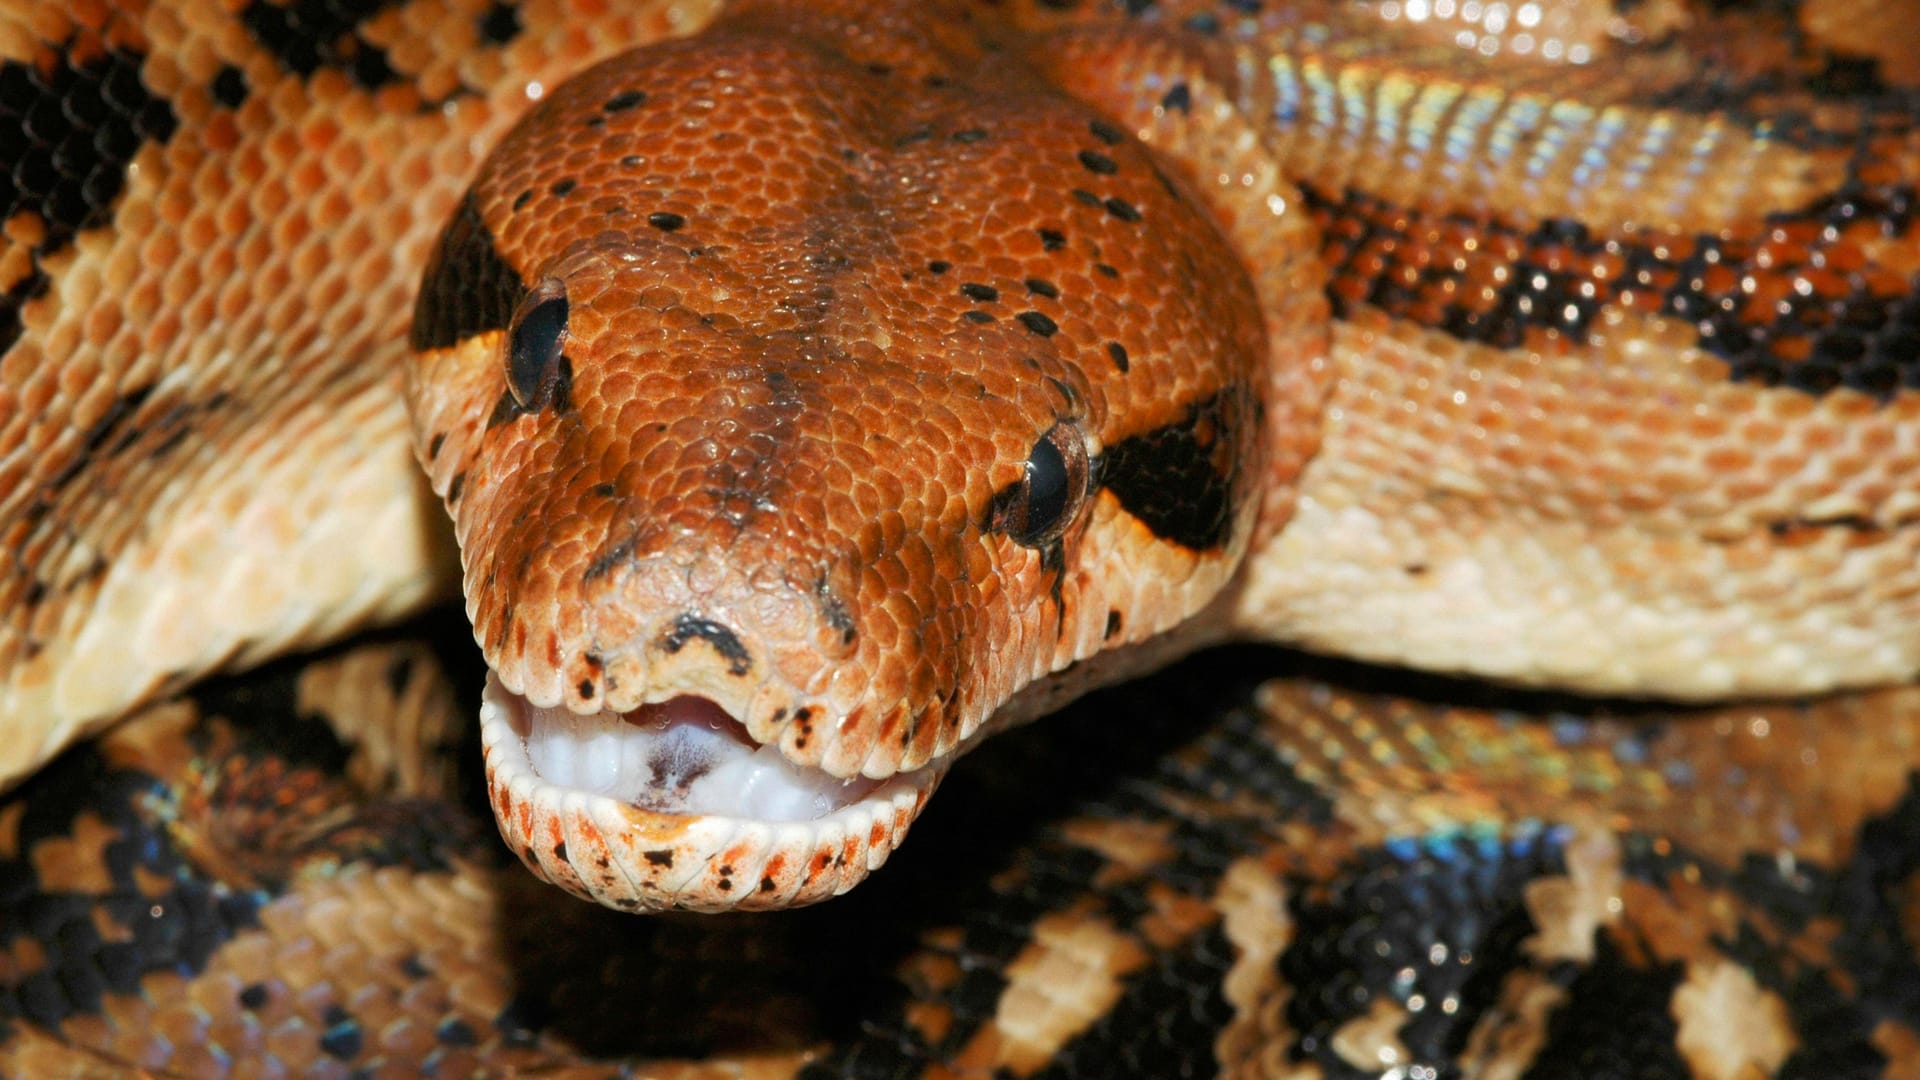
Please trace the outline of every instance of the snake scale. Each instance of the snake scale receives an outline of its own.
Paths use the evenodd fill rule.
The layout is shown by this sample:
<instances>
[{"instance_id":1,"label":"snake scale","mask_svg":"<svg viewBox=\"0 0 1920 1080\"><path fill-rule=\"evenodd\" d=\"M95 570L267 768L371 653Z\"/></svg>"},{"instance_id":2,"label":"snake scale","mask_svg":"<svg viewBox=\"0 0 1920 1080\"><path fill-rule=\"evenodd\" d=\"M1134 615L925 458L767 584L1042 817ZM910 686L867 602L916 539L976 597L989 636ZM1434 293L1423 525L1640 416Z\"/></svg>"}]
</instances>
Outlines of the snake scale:
<instances>
[{"instance_id":1,"label":"snake scale","mask_svg":"<svg viewBox=\"0 0 1920 1080\"><path fill-rule=\"evenodd\" d=\"M1915 694L1920 655L1919 85L1906 3L1338 3L624 4L592 0L156 1L0 10L0 544L0 949L0 1064L9 1075L553 1072L568 1075L1910 1076L1920 1069ZM477 659L443 621L237 677L206 678L419 611L460 581ZM1208 646L1249 638L1463 677L1461 682L1252 649L1213 652L1004 740L986 737ZM624 913L798 907L848 891L881 865L933 805L887 875L819 911L714 920ZM480 801L533 874L616 912L571 903L499 859L474 816Z\"/></svg>"}]
</instances>

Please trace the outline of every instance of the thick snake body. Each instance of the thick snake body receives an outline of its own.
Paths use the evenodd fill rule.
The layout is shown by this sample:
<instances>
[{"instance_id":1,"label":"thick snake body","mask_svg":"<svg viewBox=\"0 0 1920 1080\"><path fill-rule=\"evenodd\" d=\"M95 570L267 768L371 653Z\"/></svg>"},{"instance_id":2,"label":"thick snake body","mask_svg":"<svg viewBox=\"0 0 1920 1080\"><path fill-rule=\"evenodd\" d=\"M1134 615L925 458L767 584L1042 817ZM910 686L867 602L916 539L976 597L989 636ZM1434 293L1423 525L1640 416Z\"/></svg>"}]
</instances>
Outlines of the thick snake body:
<instances>
[{"instance_id":1,"label":"thick snake body","mask_svg":"<svg viewBox=\"0 0 1920 1080\"><path fill-rule=\"evenodd\" d=\"M1558 690L1709 701L1906 683L1920 664L1920 234L1913 220L1920 100L1900 7L1813 0L1753 12L1652 5L936 5L736 4L723 13L655 5L271 4L229 10L190 3L0 12L4 251L0 267L0 775L17 780L81 736L207 675L412 611L452 588L451 514L472 627L489 669L480 740L499 829L524 863L569 891L629 910L791 907L845 892L888 857L956 757L989 734L1203 646L1242 637ZM1815 707L1879 728L1831 774L1810 726L1778 773L1835 818L1775 817L1730 846L1692 833L1709 812L1672 790L1635 798L1580 778L1543 804L1529 790L1582 755L1532 745L1482 799L1447 796L1455 753L1491 757L1384 701L1320 703L1335 718L1303 758L1297 726L1233 728L1295 773L1356 797L1400 791L1409 810L1339 808L1381 846L1439 824L1564 819L1547 863L1562 941L1536 938L1476 1044L1441 1041L1468 1071L1550 1059L1540 1038L1505 1044L1495 1015L1545 1024L1649 867L1619 849L1639 829L1726 865L1756 857L1851 867L1875 821L1901 818L1910 747L1899 690ZM1132 972L1128 935L1157 948L1212 924L1239 955L1286 963L1273 905L1233 908L1234 891L1330 878L1281 846L1289 814L1198 789L1154 799L1195 821L1266 819L1217 870L1135 912L1050 927ZM1745 931L1723 920L1704 942L1651 931L1630 965L1686 963L1696 991L1752 1021L1739 1038L1675 1035L1694 1071L1796 1068L1777 973L1708 953ZM1263 985L1262 1044L1393 1067L1416 991L1335 1046L1300 1026L1283 984L1216 970L1237 1009ZM1758 930L1890 1025L1852 1042L1898 1062L1912 1025L1856 968ZM1187 846L1135 825L1059 826L1134 874L1178 864ZM73 848L24 788L3 844L39 887ZM950 1063L1035 1069L1049 1056L957 1047L932 1004L903 1021ZM1626 776L1646 753L1703 768L1726 749L1623 737L1601 755ZM13 1050L88 1038L17 989ZM15 986L46 986L53 921L15 940ZM286 873L212 857L204 844L181 858L269 892ZM1735 710L1715 721L1764 736L1787 719ZM135 983L59 991L91 1006ZM1396 779L1347 770L1346 742ZM1703 1066L1689 1038L1745 1054Z\"/></svg>"}]
</instances>

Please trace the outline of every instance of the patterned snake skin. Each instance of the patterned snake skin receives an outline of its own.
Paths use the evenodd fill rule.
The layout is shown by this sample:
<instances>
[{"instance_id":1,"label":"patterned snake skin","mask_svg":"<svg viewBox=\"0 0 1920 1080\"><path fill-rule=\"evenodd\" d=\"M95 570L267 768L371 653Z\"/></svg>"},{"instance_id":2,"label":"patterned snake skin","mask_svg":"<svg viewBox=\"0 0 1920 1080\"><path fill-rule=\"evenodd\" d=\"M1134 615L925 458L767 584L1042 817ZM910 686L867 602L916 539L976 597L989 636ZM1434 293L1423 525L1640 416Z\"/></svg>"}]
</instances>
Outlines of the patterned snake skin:
<instances>
[{"instance_id":1,"label":"patterned snake skin","mask_svg":"<svg viewBox=\"0 0 1920 1080\"><path fill-rule=\"evenodd\" d=\"M1913 710L1920 658L1920 233L1912 219L1920 100L1905 4L1807 0L1746 10L1674 3L789 4L666 4L263 1L0 10L0 542L0 781L0 1060L10 1074L562 1071L752 1075L1913 1075L1917 1062ZM1778 702L1697 708L1603 705L1343 666L1253 686L1307 660L1219 653L977 754L924 856L829 910L775 921L609 921L500 868L471 813L483 796L519 860L565 890L624 910L785 908L844 893L887 859L962 751L1087 692L1236 637L1587 694ZM460 578L485 666L444 682L420 645L390 642L178 693L201 678L418 610Z\"/></svg>"}]
</instances>

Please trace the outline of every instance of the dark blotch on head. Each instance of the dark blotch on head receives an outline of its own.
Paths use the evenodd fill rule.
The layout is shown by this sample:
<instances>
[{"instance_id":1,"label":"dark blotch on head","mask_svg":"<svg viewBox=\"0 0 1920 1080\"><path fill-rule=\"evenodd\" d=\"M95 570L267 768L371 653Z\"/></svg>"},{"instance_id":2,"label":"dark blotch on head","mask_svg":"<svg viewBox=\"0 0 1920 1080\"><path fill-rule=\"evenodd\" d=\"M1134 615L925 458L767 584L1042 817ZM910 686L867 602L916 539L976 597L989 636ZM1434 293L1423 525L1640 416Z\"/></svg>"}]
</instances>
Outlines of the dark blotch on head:
<instances>
[{"instance_id":1,"label":"dark blotch on head","mask_svg":"<svg viewBox=\"0 0 1920 1080\"><path fill-rule=\"evenodd\" d=\"M1058 330L1058 326L1053 320L1044 314L1036 311L1020 312L1016 317L1030 332L1042 337L1052 337Z\"/></svg>"},{"instance_id":2,"label":"dark blotch on head","mask_svg":"<svg viewBox=\"0 0 1920 1080\"><path fill-rule=\"evenodd\" d=\"M616 113L632 109L644 103L647 99L646 93L639 90L627 90L615 95L607 100L602 107L605 112Z\"/></svg>"},{"instance_id":3,"label":"dark blotch on head","mask_svg":"<svg viewBox=\"0 0 1920 1080\"><path fill-rule=\"evenodd\" d=\"M1083 166L1094 173L1102 175L1112 175L1118 172L1118 164L1111 158L1098 152L1089 150L1083 150L1078 153L1078 159Z\"/></svg>"}]
</instances>

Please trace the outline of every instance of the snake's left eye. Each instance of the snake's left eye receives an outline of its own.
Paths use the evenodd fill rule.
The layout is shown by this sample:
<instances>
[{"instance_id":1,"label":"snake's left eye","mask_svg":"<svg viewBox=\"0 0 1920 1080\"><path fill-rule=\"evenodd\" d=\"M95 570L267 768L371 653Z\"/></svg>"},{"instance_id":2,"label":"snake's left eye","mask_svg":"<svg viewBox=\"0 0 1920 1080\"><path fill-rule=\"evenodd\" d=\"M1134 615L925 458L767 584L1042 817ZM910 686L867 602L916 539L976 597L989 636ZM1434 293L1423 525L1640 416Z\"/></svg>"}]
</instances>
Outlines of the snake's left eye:
<instances>
[{"instance_id":1,"label":"snake's left eye","mask_svg":"<svg viewBox=\"0 0 1920 1080\"><path fill-rule=\"evenodd\" d=\"M564 283L550 277L534 289L522 300L510 323L507 350L506 373L509 391L522 410L545 407L562 375L563 348L567 335L569 305Z\"/></svg>"},{"instance_id":2,"label":"snake's left eye","mask_svg":"<svg viewBox=\"0 0 1920 1080\"><path fill-rule=\"evenodd\" d=\"M1083 433L1073 421L1060 421L1047 431L1033 446L1024 465L1024 477L996 499L995 525L1020 545L1037 548L1047 545L1066 531L1086 497L1089 483L1089 461Z\"/></svg>"}]
</instances>

